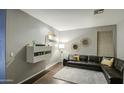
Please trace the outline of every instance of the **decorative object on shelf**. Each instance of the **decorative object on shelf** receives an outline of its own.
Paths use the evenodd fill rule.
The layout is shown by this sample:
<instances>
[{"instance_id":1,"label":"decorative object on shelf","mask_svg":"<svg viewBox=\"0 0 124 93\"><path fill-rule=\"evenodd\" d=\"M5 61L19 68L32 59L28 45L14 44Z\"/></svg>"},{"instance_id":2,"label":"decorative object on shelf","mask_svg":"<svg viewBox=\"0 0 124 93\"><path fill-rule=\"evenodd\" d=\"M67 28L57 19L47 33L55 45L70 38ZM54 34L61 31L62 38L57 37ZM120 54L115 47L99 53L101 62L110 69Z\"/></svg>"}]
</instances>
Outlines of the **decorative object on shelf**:
<instances>
[{"instance_id":1,"label":"decorative object on shelf","mask_svg":"<svg viewBox=\"0 0 124 93\"><path fill-rule=\"evenodd\" d=\"M43 61L48 59L49 58L50 58L52 50L52 47L50 46L46 46L43 44L38 45L40 44L38 44L33 45L31 46L32 45L27 45L26 48L26 58L27 62L31 63L35 63Z\"/></svg>"},{"instance_id":2,"label":"decorative object on shelf","mask_svg":"<svg viewBox=\"0 0 124 93\"><path fill-rule=\"evenodd\" d=\"M80 47L79 43L73 43L71 47L73 50L77 51L81 48Z\"/></svg>"},{"instance_id":3,"label":"decorative object on shelf","mask_svg":"<svg viewBox=\"0 0 124 93\"><path fill-rule=\"evenodd\" d=\"M89 46L90 42L90 39L88 38L84 38L81 40L81 44L86 47Z\"/></svg>"}]
</instances>

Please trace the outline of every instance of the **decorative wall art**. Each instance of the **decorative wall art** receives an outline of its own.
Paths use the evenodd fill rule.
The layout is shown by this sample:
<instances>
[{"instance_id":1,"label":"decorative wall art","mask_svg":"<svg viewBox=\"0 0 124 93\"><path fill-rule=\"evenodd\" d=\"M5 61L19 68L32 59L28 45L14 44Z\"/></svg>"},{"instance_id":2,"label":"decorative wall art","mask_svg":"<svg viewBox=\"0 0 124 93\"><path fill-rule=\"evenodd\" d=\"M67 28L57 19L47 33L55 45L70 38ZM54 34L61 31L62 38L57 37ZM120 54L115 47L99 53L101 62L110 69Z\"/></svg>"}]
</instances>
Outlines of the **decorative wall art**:
<instances>
[{"instance_id":1,"label":"decorative wall art","mask_svg":"<svg viewBox=\"0 0 124 93\"><path fill-rule=\"evenodd\" d=\"M80 44L78 43L73 43L71 47L72 49L72 50L76 51L80 50Z\"/></svg>"},{"instance_id":2,"label":"decorative wall art","mask_svg":"<svg viewBox=\"0 0 124 93\"><path fill-rule=\"evenodd\" d=\"M89 46L91 42L89 38L83 38L81 41L81 45L87 47Z\"/></svg>"}]
</instances>

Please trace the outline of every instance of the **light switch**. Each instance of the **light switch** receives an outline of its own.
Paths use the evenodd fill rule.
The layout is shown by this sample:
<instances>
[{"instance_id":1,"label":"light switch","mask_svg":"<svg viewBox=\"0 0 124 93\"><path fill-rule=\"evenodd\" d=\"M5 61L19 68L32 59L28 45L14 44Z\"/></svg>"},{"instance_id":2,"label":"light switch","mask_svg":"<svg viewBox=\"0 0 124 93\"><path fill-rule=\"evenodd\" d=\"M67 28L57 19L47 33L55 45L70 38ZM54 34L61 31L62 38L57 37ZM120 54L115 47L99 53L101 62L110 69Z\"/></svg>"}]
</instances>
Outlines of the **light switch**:
<instances>
[{"instance_id":1,"label":"light switch","mask_svg":"<svg viewBox=\"0 0 124 93\"><path fill-rule=\"evenodd\" d=\"M14 55L14 53L12 51L10 54L10 57L13 57Z\"/></svg>"}]
</instances>

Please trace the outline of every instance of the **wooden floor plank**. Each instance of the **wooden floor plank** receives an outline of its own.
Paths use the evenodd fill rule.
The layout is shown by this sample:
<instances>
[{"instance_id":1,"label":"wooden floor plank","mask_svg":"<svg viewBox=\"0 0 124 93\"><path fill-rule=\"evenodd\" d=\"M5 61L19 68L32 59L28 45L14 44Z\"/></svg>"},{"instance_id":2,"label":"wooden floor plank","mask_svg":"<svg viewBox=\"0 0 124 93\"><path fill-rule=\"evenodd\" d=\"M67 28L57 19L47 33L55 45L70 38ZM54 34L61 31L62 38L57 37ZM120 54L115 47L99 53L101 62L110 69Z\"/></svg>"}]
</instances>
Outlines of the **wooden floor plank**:
<instances>
[{"instance_id":1,"label":"wooden floor plank","mask_svg":"<svg viewBox=\"0 0 124 93\"><path fill-rule=\"evenodd\" d=\"M53 74L54 75L60 70L63 68L63 65L64 64L60 63L54 66L49 69L47 70L49 70L47 74L46 74L36 81L35 80L34 84L73 84L73 83L62 80L57 79L53 78Z\"/></svg>"}]
</instances>

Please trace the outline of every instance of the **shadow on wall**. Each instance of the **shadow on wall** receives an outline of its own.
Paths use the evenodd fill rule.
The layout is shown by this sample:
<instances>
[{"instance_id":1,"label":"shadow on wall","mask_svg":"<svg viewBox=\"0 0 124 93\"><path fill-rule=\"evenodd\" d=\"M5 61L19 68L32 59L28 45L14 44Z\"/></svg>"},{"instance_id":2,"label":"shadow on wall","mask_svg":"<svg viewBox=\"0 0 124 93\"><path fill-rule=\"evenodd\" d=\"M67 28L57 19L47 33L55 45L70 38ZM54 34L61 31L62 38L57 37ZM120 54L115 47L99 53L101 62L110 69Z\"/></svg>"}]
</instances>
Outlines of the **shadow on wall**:
<instances>
[{"instance_id":1,"label":"shadow on wall","mask_svg":"<svg viewBox=\"0 0 124 93\"><path fill-rule=\"evenodd\" d=\"M13 61L14 62L10 62L12 63L8 65L7 70L7 78L8 82L6 83L16 83L20 82L20 81L25 79L32 75L33 74L35 74L43 69L45 69L46 65L44 61L42 62L34 63L30 63L26 62L26 46L22 48L16 55Z\"/></svg>"}]
</instances>

